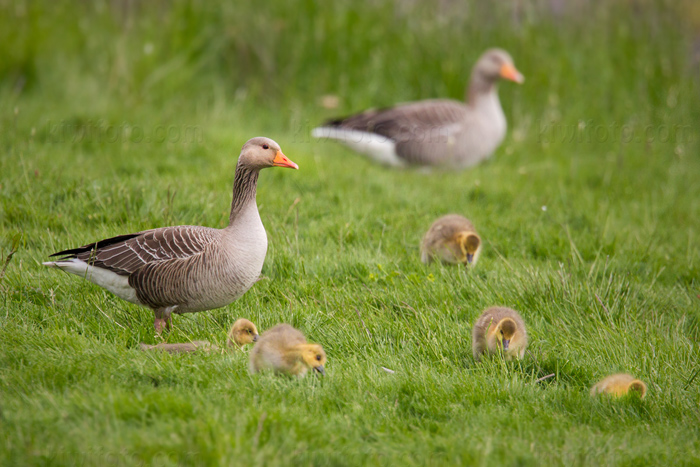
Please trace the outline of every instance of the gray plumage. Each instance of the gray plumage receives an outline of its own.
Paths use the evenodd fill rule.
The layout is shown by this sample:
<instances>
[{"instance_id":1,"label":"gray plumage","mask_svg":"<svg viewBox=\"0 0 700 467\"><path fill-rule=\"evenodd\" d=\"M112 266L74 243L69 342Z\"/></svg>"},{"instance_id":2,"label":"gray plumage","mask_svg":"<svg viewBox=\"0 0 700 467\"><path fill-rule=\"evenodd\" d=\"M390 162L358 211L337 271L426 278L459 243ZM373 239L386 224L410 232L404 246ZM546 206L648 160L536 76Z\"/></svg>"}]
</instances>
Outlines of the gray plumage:
<instances>
[{"instance_id":1,"label":"gray plumage","mask_svg":"<svg viewBox=\"0 0 700 467\"><path fill-rule=\"evenodd\" d=\"M203 311L224 306L238 298L258 280L267 250L267 237L259 215L255 199L259 170L273 166L299 168L283 155L278 145L271 139L259 137L249 140L243 147L236 167L229 225L223 229L194 226L165 227L114 237L73 249L66 250L50 255L62 258L44 264L81 276L109 290L125 300L154 309L156 317L156 329L160 331L164 325L169 325L170 313L183 313Z\"/></svg>"},{"instance_id":2,"label":"gray plumage","mask_svg":"<svg viewBox=\"0 0 700 467\"><path fill-rule=\"evenodd\" d=\"M490 156L501 143L506 133L506 121L497 93L496 83L503 78L522 83L523 78L515 68L509 53L499 49L490 49L483 54L474 66L465 104L459 101L439 99L414 102L383 109L372 109L346 118L331 120L313 131L313 137L334 139L386 165L400 166L407 165L444 166L461 168L471 166Z\"/></svg>"}]
</instances>

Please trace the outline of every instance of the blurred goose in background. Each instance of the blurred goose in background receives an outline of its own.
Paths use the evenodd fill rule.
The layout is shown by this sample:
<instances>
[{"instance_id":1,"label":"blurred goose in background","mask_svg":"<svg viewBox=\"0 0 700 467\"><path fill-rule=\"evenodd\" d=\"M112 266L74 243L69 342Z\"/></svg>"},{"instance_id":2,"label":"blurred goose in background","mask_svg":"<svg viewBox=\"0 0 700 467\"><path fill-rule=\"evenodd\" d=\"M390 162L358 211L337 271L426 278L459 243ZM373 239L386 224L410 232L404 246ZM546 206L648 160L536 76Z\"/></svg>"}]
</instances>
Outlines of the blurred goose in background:
<instances>
[{"instance_id":1,"label":"blurred goose in background","mask_svg":"<svg viewBox=\"0 0 700 467\"><path fill-rule=\"evenodd\" d=\"M433 223L423 238L421 245L421 261L427 264L436 259L453 264L475 265L480 255L482 242L472 223L462 215L450 214L439 218Z\"/></svg>"},{"instance_id":2,"label":"blurred goose in background","mask_svg":"<svg viewBox=\"0 0 700 467\"><path fill-rule=\"evenodd\" d=\"M301 332L288 324L279 324L264 332L260 337L250 353L250 370L253 374L265 370L271 370L283 374L302 377L311 369L325 377L326 354L319 344L309 344Z\"/></svg>"},{"instance_id":3,"label":"blurred goose in background","mask_svg":"<svg viewBox=\"0 0 700 467\"><path fill-rule=\"evenodd\" d=\"M174 354L181 353L190 353L198 350L211 351L219 350L217 346L211 344L207 341L193 341L188 343L162 343L155 345L149 345L144 343L140 343L140 350L145 351L163 351Z\"/></svg>"},{"instance_id":4,"label":"blurred goose in background","mask_svg":"<svg viewBox=\"0 0 700 467\"><path fill-rule=\"evenodd\" d=\"M501 143L506 133L507 123L497 94L497 82L503 79L521 83L525 80L515 67L509 53L500 49L489 49L479 59L473 69L466 97L466 104L455 100L439 99L419 101L382 109L373 109L344 118L332 120L312 131L312 137L334 139L380 163L390 166L441 166L460 168L472 166L491 155Z\"/></svg>"},{"instance_id":5,"label":"blurred goose in background","mask_svg":"<svg viewBox=\"0 0 700 467\"><path fill-rule=\"evenodd\" d=\"M241 151L235 171L229 225L222 229L194 226L165 227L109 238L77 248L61 251L52 255L62 257L44 264L82 277L108 290L124 300L153 309L155 314L155 328L158 333L170 325L171 313L197 312L225 306L243 295L258 279L267 251L267 238L255 200L259 170L269 167L284 167L298 169L297 165L285 156L276 142L268 138L258 137L247 141Z\"/></svg>"},{"instance_id":6,"label":"blurred goose in background","mask_svg":"<svg viewBox=\"0 0 700 467\"><path fill-rule=\"evenodd\" d=\"M645 397L647 390L646 384L640 380L628 374L615 374L607 377L600 381L591 388L591 396L595 396L599 394L608 394L615 397L620 397L626 395L631 392L635 392L639 394L641 399Z\"/></svg>"},{"instance_id":7,"label":"blurred goose in background","mask_svg":"<svg viewBox=\"0 0 700 467\"><path fill-rule=\"evenodd\" d=\"M518 312L512 309L504 307L492 307L485 310L476 321L472 330L472 341L473 355L476 361L480 361L482 355L496 355L503 353L506 360L519 359L523 358L528 342L525 324Z\"/></svg>"},{"instance_id":8,"label":"blurred goose in background","mask_svg":"<svg viewBox=\"0 0 700 467\"><path fill-rule=\"evenodd\" d=\"M240 348L244 345L253 343L257 341L259 337L258 331L254 323L246 319L242 318L236 321L229 332L228 337L228 347Z\"/></svg>"}]
</instances>

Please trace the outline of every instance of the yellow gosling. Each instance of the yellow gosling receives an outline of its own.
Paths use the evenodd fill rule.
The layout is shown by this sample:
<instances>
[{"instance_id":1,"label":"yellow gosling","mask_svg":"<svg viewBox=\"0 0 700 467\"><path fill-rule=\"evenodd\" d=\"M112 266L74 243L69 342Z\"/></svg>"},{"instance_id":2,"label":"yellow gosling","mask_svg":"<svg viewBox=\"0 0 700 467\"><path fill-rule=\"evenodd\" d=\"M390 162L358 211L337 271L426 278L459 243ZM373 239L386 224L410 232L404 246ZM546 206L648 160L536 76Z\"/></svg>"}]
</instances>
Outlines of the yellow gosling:
<instances>
[{"instance_id":1,"label":"yellow gosling","mask_svg":"<svg viewBox=\"0 0 700 467\"><path fill-rule=\"evenodd\" d=\"M639 394L641 398L645 397L647 390L646 384L640 380L628 374L615 374L607 377L600 381L591 388L591 396L595 396L599 394L608 394L615 397L621 397L627 395L628 393L635 392Z\"/></svg>"},{"instance_id":2,"label":"yellow gosling","mask_svg":"<svg viewBox=\"0 0 700 467\"><path fill-rule=\"evenodd\" d=\"M520 315L515 310L504 307L492 307L485 310L476 321L472 330L472 345L474 358L478 362L484 354L493 355L503 354L506 360L519 359L523 358L528 342L525 324Z\"/></svg>"},{"instance_id":3,"label":"yellow gosling","mask_svg":"<svg viewBox=\"0 0 700 467\"><path fill-rule=\"evenodd\" d=\"M257 341L250 354L250 373L257 373L263 370L271 370L277 373L302 377L310 370L317 372L323 376L325 375L326 354L321 346L317 344L309 344L302 333L288 324L279 324L264 332Z\"/></svg>"},{"instance_id":4,"label":"yellow gosling","mask_svg":"<svg viewBox=\"0 0 700 467\"><path fill-rule=\"evenodd\" d=\"M242 318L236 321L229 332L228 337L228 346L234 348L240 348L244 345L253 343L257 341L259 337L258 331L254 323L246 319Z\"/></svg>"},{"instance_id":5,"label":"yellow gosling","mask_svg":"<svg viewBox=\"0 0 700 467\"><path fill-rule=\"evenodd\" d=\"M462 215L450 214L439 218L433 223L423 238L421 245L421 261L427 264L436 259L453 264L475 265L480 255L482 242L472 223Z\"/></svg>"}]
</instances>

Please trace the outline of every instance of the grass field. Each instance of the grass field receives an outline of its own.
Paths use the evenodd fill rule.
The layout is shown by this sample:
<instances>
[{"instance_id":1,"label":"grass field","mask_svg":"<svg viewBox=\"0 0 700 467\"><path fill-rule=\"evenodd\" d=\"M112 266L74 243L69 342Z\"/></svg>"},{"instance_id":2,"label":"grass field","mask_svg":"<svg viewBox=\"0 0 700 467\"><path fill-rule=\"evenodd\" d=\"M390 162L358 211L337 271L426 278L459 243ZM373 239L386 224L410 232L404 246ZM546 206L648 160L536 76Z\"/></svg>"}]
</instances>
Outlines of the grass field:
<instances>
[{"instance_id":1,"label":"grass field","mask_svg":"<svg viewBox=\"0 0 700 467\"><path fill-rule=\"evenodd\" d=\"M0 2L0 268L19 237L18 247L0 281L0 465L631 465L700 465L700 133L700 73L697 54L700 10L694 1L561 2L517 2L305 1L198 6L195 2ZM270 245L261 280L239 301L219 310L175 317L167 342L206 339L223 346L227 329L237 317L248 317L262 329L287 321L324 346L329 358L326 378L293 379L249 375L245 353L174 355L139 352L138 342L155 343L152 311L129 304L85 281L40 266L50 253L106 237L164 225L190 224L222 227L227 223L234 166L242 143L258 134L274 138L301 170L266 170L261 174L257 200ZM465 172L392 171L375 165L336 144L310 140L309 130L324 119L377 105L433 97L462 98L472 64L491 45L507 48L527 80L524 85L502 84L500 94L509 123L508 137L491 160ZM470 337L471 323L485 307L499 304L519 309L528 325L531 352L521 362L473 362ZM475 269L420 264L417 245L432 220L451 211L473 219L486 245ZM592 399L587 391L599 378L620 371L634 374L649 385L647 398ZM318 103L323 94L339 96L340 107L328 111Z\"/></svg>"}]
</instances>

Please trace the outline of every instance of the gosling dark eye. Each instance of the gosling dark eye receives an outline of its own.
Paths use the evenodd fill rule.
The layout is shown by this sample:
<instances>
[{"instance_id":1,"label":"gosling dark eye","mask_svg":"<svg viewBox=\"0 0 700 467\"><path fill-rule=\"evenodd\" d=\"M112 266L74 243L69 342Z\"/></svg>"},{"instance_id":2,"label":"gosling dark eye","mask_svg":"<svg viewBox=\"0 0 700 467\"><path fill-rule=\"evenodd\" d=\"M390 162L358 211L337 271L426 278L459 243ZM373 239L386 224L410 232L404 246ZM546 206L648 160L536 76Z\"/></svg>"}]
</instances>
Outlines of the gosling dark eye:
<instances>
[{"instance_id":1,"label":"gosling dark eye","mask_svg":"<svg viewBox=\"0 0 700 467\"><path fill-rule=\"evenodd\" d=\"M265 144L264 145L263 143L262 148L266 150L269 149L269 145Z\"/></svg>"},{"instance_id":2,"label":"gosling dark eye","mask_svg":"<svg viewBox=\"0 0 700 467\"><path fill-rule=\"evenodd\" d=\"M319 361L321 360L321 355L316 355L316 360Z\"/></svg>"}]
</instances>

